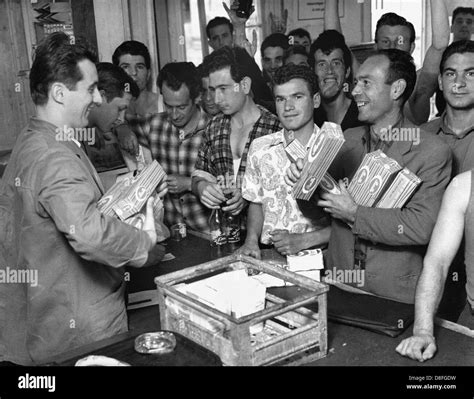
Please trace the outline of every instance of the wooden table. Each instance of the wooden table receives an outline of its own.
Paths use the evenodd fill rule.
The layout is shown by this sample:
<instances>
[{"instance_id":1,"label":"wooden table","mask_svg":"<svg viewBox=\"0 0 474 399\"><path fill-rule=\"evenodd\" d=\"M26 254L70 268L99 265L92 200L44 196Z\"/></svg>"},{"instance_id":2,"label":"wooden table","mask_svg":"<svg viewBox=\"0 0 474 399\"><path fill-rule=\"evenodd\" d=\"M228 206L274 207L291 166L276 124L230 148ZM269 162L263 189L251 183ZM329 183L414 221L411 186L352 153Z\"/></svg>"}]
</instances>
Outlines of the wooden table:
<instances>
[{"instance_id":1,"label":"wooden table","mask_svg":"<svg viewBox=\"0 0 474 399\"><path fill-rule=\"evenodd\" d=\"M474 339L444 328L437 327L435 333L439 350L434 359L424 363L420 363L401 356L394 351L401 340L411 335L412 326L408 327L401 336L394 338L350 326L328 322L328 345L329 351L327 357L308 364L312 366L430 366L474 366ZM159 310L157 305L129 310L129 318L130 332L101 342L97 342L59 356L51 360L57 364L70 365L72 361L88 354L106 354L132 364L140 364L133 355L133 338L143 331L156 331L160 330ZM151 293L155 291L154 277L208 261L211 256L209 242L196 236L189 235L186 239L179 242L171 241L167 242L167 252L171 252L176 258L145 269L136 269L131 271L129 292L133 293L139 290L147 290ZM178 350L184 359L175 356L160 360L159 365L184 365L200 365L204 364L215 365L219 362L203 348L196 349L196 345L191 344L184 338L179 340Z\"/></svg>"}]
</instances>

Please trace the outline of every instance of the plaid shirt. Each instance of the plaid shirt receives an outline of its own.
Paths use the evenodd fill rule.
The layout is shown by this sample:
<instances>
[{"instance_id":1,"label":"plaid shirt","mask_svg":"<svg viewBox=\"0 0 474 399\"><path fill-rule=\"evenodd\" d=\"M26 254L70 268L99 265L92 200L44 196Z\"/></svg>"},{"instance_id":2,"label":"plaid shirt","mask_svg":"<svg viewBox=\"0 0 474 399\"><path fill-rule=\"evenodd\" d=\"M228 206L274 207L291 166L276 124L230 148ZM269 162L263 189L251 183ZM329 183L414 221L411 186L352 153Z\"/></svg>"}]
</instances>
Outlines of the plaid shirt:
<instances>
[{"instance_id":1,"label":"plaid shirt","mask_svg":"<svg viewBox=\"0 0 474 399\"><path fill-rule=\"evenodd\" d=\"M261 116L254 125L249 134L242 156L238 172L237 179L234 179L233 158L230 143L231 116L219 114L210 121L205 132L203 142L200 147L195 167L196 171L201 170L210 174L218 179L223 179L227 183L236 181L236 187L240 188L247 164L247 156L251 142L256 138L279 131L282 127L277 117L261 106L257 105L261 112Z\"/></svg>"},{"instance_id":2,"label":"plaid shirt","mask_svg":"<svg viewBox=\"0 0 474 399\"><path fill-rule=\"evenodd\" d=\"M200 117L198 124L195 130L186 134L172 124L168 117L167 113L161 113L149 116L134 126L134 130L142 140L147 139L147 145L151 151L153 159L157 160L167 174L173 174L190 177L194 169L198 153L209 118L203 110L199 109ZM166 225L172 225L178 223L184 223L193 230L208 231L208 223L209 211L192 192L188 191L180 194L167 194L164 200L165 213L164 218Z\"/></svg>"}]
</instances>

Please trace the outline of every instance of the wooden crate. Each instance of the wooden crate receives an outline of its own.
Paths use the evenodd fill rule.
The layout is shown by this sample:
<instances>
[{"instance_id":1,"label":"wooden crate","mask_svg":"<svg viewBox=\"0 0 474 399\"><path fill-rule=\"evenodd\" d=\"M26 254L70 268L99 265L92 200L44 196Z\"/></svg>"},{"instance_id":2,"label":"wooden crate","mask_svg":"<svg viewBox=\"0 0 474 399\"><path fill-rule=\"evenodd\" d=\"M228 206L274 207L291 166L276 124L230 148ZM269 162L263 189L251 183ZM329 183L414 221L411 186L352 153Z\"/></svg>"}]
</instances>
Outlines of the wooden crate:
<instances>
[{"instance_id":1,"label":"wooden crate","mask_svg":"<svg viewBox=\"0 0 474 399\"><path fill-rule=\"evenodd\" d=\"M227 257L154 278L157 285L162 329L177 332L217 354L225 366L254 366L274 364L295 365L312 361L327 356L327 285L267 263L243 255L232 255ZM253 269L284 280L301 288L301 294L290 300L283 300L267 292L265 309L240 318L236 318L211 307L177 290L174 286L178 284L202 279L214 274L240 269ZM265 322L265 334L255 335L250 334L250 326ZM304 306L318 301L318 314L304 307Z\"/></svg>"}]
</instances>

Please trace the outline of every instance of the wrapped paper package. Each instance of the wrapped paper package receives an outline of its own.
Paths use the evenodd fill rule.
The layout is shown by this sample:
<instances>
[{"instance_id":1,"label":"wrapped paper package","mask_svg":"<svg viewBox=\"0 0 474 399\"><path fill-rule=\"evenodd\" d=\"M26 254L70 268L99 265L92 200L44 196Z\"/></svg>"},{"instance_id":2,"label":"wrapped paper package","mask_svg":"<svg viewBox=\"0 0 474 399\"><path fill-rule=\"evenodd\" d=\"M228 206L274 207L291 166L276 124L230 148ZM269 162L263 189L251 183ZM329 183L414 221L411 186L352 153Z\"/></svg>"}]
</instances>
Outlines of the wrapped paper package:
<instances>
[{"instance_id":1,"label":"wrapped paper package","mask_svg":"<svg viewBox=\"0 0 474 399\"><path fill-rule=\"evenodd\" d=\"M372 207L395 178L397 174L402 168L396 161L386 156L380 149L379 150L366 154L362 162L349 185L348 190L357 204L361 206Z\"/></svg>"},{"instance_id":2,"label":"wrapped paper package","mask_svg":"<svg viewBox=\"0 0 474 399\"><path fill-rule=\"evenodd\" d=\"M377 208L402 208L403 206L409 199L416 189L421 183L421 179L416 176L416 175L406 168L403 168L398 174L390 186L383 195L376 205Z\"/></svg>"},{"instance_id":3,"label":"wrapped paper package","mask_svg":"<svg viewBox=\"0 0 474 399\"><path fill-rule=\"evenodd\" d=\"M320 183L331 164L345 141L342 131L339 125L329 122L325 122L320 130L314 133L310 141L309 149L306 154L304 166L300 178L293 188L293 195L295 199L309 200Z\"/></svg>"}]
</instances>

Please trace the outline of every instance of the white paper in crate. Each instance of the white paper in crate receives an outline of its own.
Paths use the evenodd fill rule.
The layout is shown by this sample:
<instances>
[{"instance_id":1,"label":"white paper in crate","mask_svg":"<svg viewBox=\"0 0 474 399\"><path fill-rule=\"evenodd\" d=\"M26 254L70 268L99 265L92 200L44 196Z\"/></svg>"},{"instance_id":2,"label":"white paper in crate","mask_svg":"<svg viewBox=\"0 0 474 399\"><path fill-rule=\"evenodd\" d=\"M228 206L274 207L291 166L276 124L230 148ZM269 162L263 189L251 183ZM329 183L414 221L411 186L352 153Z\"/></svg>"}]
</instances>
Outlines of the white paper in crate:
<instances>
[{"instance_id":1,"label":"white paper in crate","mask_svg":"<svg viewBox=\"0 0 474 399\"><path fill-rule=\"evenodd\" d=\"M288 266L288 270L304 276L315 280L320 282L320 270L324 268L323 257L321 249L309 249L298 252L296 255L288 255L287 258Z\"/></svg>"},{"instance_id":2,"label":"white paper in crate","mask_svg":"<svg viewBox=\"0 0 474 399\"><path fill-rule=\"evenodd\" d=\"M180 291L215 309L238 318L251 314L264 309L266 289L260 282L249 277L244 269L232 271L221 274L178 287ZM201 318L190 315L190 319L209 329L209 321L204 322ZM263 327L263 322L250 327L250 333L258 333Z\"/></svg>"}]
</instances>

